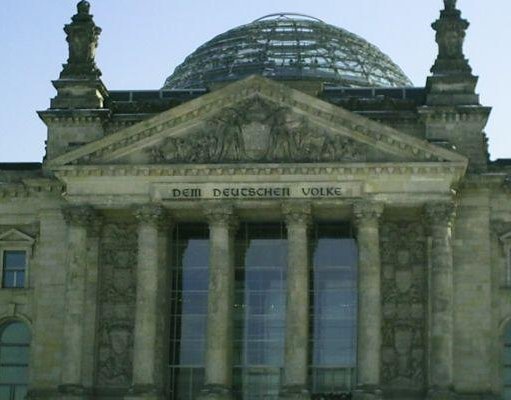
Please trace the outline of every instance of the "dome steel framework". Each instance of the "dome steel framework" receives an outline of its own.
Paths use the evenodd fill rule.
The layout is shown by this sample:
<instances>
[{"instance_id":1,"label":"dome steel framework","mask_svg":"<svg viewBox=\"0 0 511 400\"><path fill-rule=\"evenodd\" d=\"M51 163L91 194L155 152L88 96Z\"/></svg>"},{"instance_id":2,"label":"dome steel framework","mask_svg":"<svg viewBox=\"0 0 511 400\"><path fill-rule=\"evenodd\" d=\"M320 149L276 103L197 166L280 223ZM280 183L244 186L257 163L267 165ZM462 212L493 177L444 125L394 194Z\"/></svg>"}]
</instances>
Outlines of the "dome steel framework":
<instances>
[{"instance_id":1,"label":"dome steel framework","mask_svg":"<svg viewBox=\"0 0 511 400\"><path fill-rule=\"evenodd\" d=\"M235 28L217 36L200 47L183 62L165 82L163 89L188 89L208 87L215 83L234 81L256 74L279 80L315 80L338 86L355 87L399 87L412 86L411 82L398 66L375 46L358 36L343 29L335 27L315 18L299 14L289 13L267 15L251 23Z\"/></svg>"}]
</instances>

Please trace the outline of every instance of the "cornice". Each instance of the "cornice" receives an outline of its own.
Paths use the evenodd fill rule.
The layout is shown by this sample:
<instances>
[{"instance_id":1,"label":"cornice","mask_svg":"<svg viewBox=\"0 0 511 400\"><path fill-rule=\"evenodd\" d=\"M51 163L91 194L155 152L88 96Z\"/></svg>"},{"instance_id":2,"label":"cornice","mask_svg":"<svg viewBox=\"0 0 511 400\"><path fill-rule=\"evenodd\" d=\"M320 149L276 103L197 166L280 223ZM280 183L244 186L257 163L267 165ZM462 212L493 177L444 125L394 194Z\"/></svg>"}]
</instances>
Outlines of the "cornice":
<instances>
[{"instance_id":1,"label":"cornice","mask_svg":"<svg viewBox=\"0 0 511 400\"><path fill-rule=\"evenodd\" d=\"M23 198L47 196L60 196L64 191L65 185L60 181L48 179L27 179L22 182L0 185L0 198Z\"/></svg>"},{"instance_id":2,"label":"cornice","mask_svg":"<svg viewBox=\"0 0 511 400\"><path fill-rule=\"evenodd\" d=\"M375 164L371 163L333 164L234 164L212 165L188 165L184 164L158 165L105 165L65 166L57 167L52 169L58 177L66 178L81 177L150 176L213 176L254 175L258 176L287 175L392 175L419 174L453 174L460 178L464 175L466 164L458 162L444 162L442 163L387 163Z\"/></svg>"},{"instance_id":3,"label":"cornice","mask_svg":"<svg viewBox=\"0 0 511 400\"><path fill-rule=\"evenodd\" d=\"M47 124L67 124L65 125L79 124L77 125L92 123L103 123L110 118L111 114L110 110L106 109L80 109L76 110L54 109L50 109L37 112L40 118Z\"/></svg>"},{"instance_id":4,"label":"cornice","mask_svg":"<svg viewBox=\"0 0 511 400\"><path fill-rule=\"evenodd\" d=\"M483 122L487 120L491 111L491 107L477 106L423 106L418 108L418 112L423 121L432 123L473 122Z\"/></svg>"}]
</instances>

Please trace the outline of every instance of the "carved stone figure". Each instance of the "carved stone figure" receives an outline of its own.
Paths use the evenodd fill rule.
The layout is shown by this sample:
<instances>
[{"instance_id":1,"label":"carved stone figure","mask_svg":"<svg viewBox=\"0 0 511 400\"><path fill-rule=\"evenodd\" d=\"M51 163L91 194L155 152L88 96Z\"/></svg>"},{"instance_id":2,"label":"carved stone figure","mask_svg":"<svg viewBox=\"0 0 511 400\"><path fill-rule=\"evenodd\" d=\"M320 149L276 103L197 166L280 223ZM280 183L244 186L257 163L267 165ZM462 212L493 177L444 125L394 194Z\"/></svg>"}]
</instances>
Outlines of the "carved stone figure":
<instances>
[{"instance_id":1,"label":"carved stone figure","mask_svg":"<svg viewBox=\"0 0 511 400\"><path fill-rule=\"evenodd\" d=\"M128 386L131 382L132 341L132 326L127 323L118 322L110 325L106 328L107 346L100 354L99 365L99 379L101 383L111 386Z\"/></svg>"},{"instance_id":2,"label":"carved stone figure","mask_svg":"<svg viewBox=\"0 0 511 400\"><path fill-rule=\"evenodd\" d=\"M98 44L98 39L102 29L96 26L90 13L90 5L87 1L81 0L77 6L77 13L72 18L72 23L65 26L64 30L67 35L67 40L69 48L69 56L68 61L61 74L61 78L68 77L83 77L88 76L96 78L102 75L95 65L95 55Z\"/></svg>"},{"instance_id":3,"label":"carved stone figure","mask_svg":"<svg viewBox=\"0 0 511 400\"><path fill-rule=\"evenodd\" d=\"M196 133L186 137L168 138L163 143L145 150L153 163L225 163L249 161L270 162L317 162L340 161L363 161L366 153L364 146L348 138L335 136L313 127L304 119L293 116L289 110L257 98L245 101L234 108L229 108L206 122L205 126Z\"/></svg>"}]
</instances>

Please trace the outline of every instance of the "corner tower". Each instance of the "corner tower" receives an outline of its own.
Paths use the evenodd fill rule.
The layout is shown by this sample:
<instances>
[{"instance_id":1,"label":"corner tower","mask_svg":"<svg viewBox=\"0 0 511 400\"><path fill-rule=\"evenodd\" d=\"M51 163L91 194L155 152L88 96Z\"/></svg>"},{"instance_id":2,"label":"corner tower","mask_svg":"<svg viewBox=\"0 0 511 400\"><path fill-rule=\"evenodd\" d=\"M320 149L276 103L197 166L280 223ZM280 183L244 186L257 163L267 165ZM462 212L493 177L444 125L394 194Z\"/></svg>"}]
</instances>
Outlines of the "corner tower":
<instances>
[{"instance_id":1,"label":"corner tower","mask_svg":"<svg viewBox=\"0 0 511 400\"><path fill-rule=\"evenodd\" d=\"M463 50L464 41L469 22L461 17L461 11L455 7L457 0L444 0L444 8L441 12L439 19L432 24L432 28L436 31L436 41L438 45L438 56L431 70L432 74L427 78L426 89L426 105L419 110L424 119L426 128L426 139L437 142L447 142L454 147L457 151L470 159L469 171L486 171L489 157L486 136L483 130L487 123L491 108L481 106L478 95L475 91L478 77L473 75L469 62L465 57Z\"/></svg>"},{"instance_id":2,"label":"corner tower","mask_svg":"<svg viewBox=\"0 0 511 400\"><path fill-rule=\"evenodd\" d=\"M49 109L38 113L48 127L48 137L45 160L52 159L76 147L103 137L103 124L108 114L104 104L108 93L101 79L101 72L97 66L95 60L96 50L101 29L96 25L90 12L90 5L87 1L83 0L77 4L77 12L72 18L72 22L64 27L69 48L69 57L60 74L59 79L52 82L57 92L57 96L53 98Z\"/></svg>"}]
</instances>

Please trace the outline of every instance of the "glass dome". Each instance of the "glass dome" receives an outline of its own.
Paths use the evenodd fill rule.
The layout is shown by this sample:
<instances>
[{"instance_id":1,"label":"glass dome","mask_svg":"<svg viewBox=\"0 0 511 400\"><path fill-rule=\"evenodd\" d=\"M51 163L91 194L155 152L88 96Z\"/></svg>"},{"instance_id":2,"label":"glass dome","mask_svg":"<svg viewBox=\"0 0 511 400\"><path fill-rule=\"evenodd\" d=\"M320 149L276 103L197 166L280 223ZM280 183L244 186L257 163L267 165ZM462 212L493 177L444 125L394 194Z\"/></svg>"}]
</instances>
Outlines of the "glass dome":
<instances>
[{"instance_id":1,"label":"glass dome","mask_svg":"<svg viewBox=\"0 0 511 400\"><path fill-rule=\"evenodd\" d=\"M256 74L279 80L312 80L340 86L355 87L399 87L412 86L411 82L398 66L375 46L360 37L345 30L325 23L315 18L298 14L285 13L266 16L246 25L235 28L217 36L200 47L190 55L184 61L165 82L163 89L188 89L208 87L212 84L238 80Z\"/></svg>"}]
</instances>

